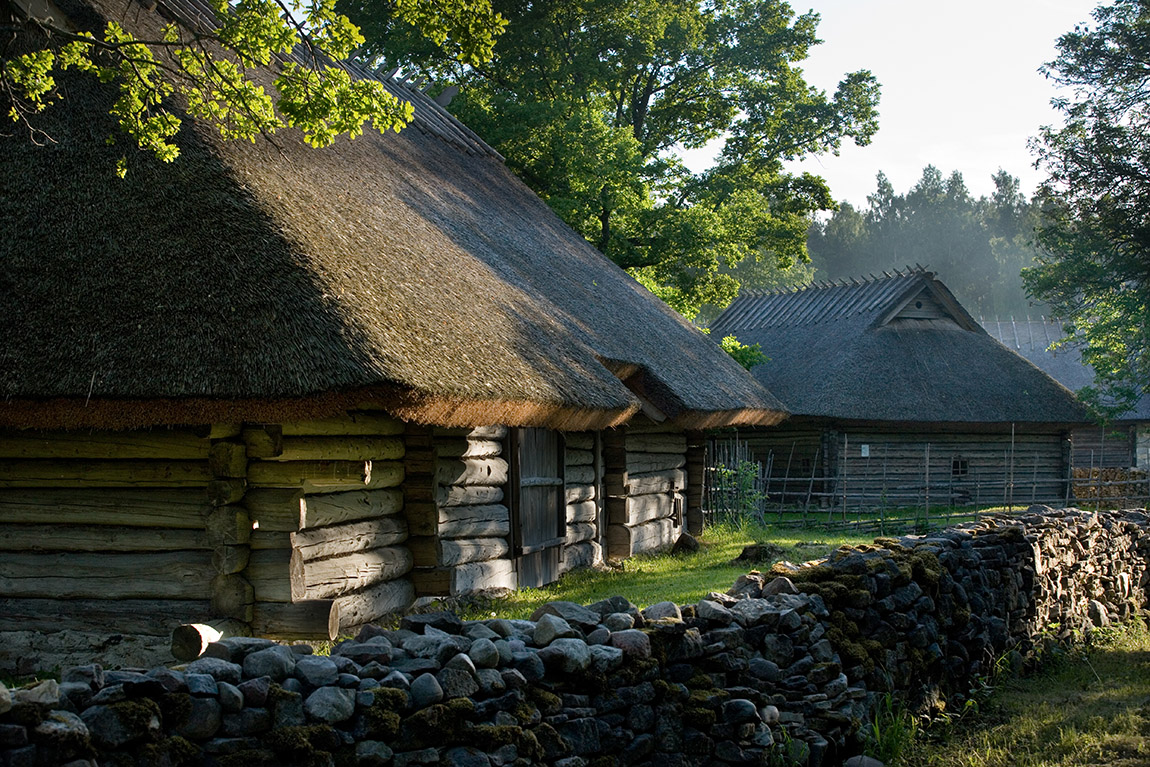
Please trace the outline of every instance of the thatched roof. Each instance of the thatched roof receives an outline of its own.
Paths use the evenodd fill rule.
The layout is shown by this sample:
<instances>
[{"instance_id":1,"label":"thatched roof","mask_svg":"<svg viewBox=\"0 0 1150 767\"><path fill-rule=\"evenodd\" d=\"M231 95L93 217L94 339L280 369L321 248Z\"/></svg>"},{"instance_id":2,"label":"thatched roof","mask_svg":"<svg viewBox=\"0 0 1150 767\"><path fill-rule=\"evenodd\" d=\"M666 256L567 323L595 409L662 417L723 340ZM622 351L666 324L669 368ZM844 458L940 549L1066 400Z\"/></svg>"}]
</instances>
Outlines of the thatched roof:
<instances>
[{"instance_id":1,"label":"thatched roof","mask_svg":"<svg viewBox=\"0 0 1150 767\"><path fill-rule=\"evenodd\" d=\"M55 141L37 147L24 136L0 139L0 223L0 304L6 322L0 352L0 425L132 427L150 424L321 417L352 407L382 407L413 421L458 426L497 423L590 429L623 422L646 401L683 428L773 423L782 417L780 404L714 344L591 247L506 169L497 156L424 95L405 90L418 105L416 123L399 134L368 135L321 150L309 149L292 130L250 143L228 142L188 117L180 134L181 158L169 166L130 148L106 145L110 93L86 77L64 78L66 98L46 111L41 126ZM127 26L155 24L155 16L121 0L91 5ZM127 180L114 177L115 161L127 152Z\"/></svg>"},{"instance_id":2,"label":"thatched roof","mask_svg":"<svg viewBox=\"0 0 1150 767\"><path fill-rule=\"evenodd\" d=\"M741 343L760 344L769 361L751 370L758 380L775 394L793 414L845 420L981 424L1026 422L1067 423L1087 421L1087 414L1070 391L990 337L931 273L919 268L867 280L822 284L796 291L742 295L713 323L712 338L735 335Z\"/></svg>"},{"instance_id":3,"label":"thatched roof","mask_svg":"<svg viewBox=\"0 0 1150 767\"><path fill-rule=\"evenodd\" d=\"M1001 343L1022 356L1074 392L1094 383L1094 370L1082 361L1080 347L1070 344L1052 350L1050 346L1064 337L1060 323L1046 318L1020 320L996 318L980 320L984 329ZM1144 395L1133 408L1117 418L1122 421L1150 420L1150 395Z\"/></svg>"}]
</instances>

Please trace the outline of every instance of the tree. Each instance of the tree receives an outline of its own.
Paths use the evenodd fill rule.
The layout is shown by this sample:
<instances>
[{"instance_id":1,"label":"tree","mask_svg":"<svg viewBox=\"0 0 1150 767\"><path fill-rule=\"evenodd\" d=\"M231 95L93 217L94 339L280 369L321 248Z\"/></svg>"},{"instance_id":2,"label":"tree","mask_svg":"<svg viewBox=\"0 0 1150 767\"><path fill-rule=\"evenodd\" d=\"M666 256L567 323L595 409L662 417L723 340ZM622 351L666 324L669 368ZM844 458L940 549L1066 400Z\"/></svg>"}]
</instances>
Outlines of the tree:
<instances>
[{"instance_id":1,"label":"tree","mask_svg":"<svg viewBox=\"0 0 1150 767\"><path fill-rule=\"evenodd\" d=\"M1083 357L1095 369L1095 401L1107 401L1120 411L1150 389L1150 109L1150 6L1138 0L1118 0L1093 11L1095 26L1079 26L1058 39L1058 57L1043 68L1047 76L1072 89L1071 95L1053 102L1064 118L1063 126L1046 126L1032 146L1049 177L1042 188L1048 222L1038 232L1042 251L1037 265L1023 274L1030 293L1050 304L1064 321L1065 341L1083 344Z\"/></svg>"},{"instance_id":2,"label":"tree","mask_svg":"<svg viewBox=\"0 0 1150 767\"><path fill-rule=\"evenodd\" d=\"M877 128L878 85L868 71L847 74L832 96L806 84L797 66L816 43L817 14L795 15L783 0L496 0L495 7L510 22L489 63L467 66L419 43L401 19L369 0L343 0L342 8L364 29L368 49L384 63L460 84L461 92L450 108L506 157L510 167L586 239L690 317L706 302L722 307L733 298L739 285L731 270L745 259L767 260L782 268L806 259L805 233L812 211L830 209L834 203L822 178L784 173L783 162L810 154L837 150L845 138L866 145ZM697 148L721 136L726 141L715 165L704 173L691 173L677 156L681 150Z\"/></svg>"},{"instance_id":3,"label":"tree","mask_svg":"<svg viewBox=\"0 0 1150 767\"><path fill-rule=\"evenodd\" d=\"M328 146L339 134L359 135L368 120L380 131L401 129L412 119L412 106L390 94L379 81L354 77L339 61L349 57L364 40L357 27L335 9L335 0L210 0L218 27L180 18L157 25L154 33L141 38L113 19L76 33L57 20L29 15L18 0L0 0L0 22L9 33L0 42L0 105L13 122L23 123L31 139L48 138L35 127L35 115L60 98L56 77L66 70L76 70L116 86L119 95L111 111L121 129L141 148L170 163L180 150L171 140L182 124L169 97L179 96L191 116L213 123L225 138L250 140L288 126L299 128L312 146ZM488 0L393 0L391 11L430 42L463 63L478 64L488 57L505 21L491 10ZM274 56L294 52L307 63L287 60L275 71L273 97L259 80ZM118 169L122 176L127 166L122 158Z\"/></svg>"}]
</instances>

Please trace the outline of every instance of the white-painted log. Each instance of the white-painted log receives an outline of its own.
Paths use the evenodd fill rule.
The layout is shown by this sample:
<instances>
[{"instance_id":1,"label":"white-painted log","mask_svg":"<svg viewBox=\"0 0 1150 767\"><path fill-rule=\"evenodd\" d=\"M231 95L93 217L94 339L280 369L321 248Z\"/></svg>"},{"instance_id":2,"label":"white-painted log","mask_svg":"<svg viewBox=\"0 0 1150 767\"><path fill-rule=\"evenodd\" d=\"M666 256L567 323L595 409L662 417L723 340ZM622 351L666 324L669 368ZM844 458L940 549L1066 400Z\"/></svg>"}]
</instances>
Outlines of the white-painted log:
<instances>
[{"instance_id":1,"label":"white-painted log","mask_svg":"<svg viewBox=\"0 0 1150 767\"><path fill-rule=\"evenodd\" d=\"M406 540L408 536L407 523L401 516L390 516L319 528L311 528L289 535L293 546L305 560L305 564L311 560L396 545Z\"/></svg>"},{"instance_id":2,"label":"white-painted log","mask_svg":"<svg viewBox=\"0 0 1150 767\"><path fill-rule=\"evenodd\" d=\"M440 566L450 566L496 559L509 556L510 548L507 540L503 538L479 538L471 539L442 540L438 542L438 557Z\"/></svg>"},{"instance_id":3,"label":"white-painted log","mask_svg":"<svg viewBox=\"0 0 1150 767\"><path fill-rule=\"evenodd\" d=\"M510 529L510 520L508 507L501 505L445 507L439 510L438 536L442 538L479 537L496 537L509 535Z\"/></svg>"},{"instance_id":4,"label":"white-painted log","mask_svg":"<svg viewBox=\"0 0 1150 767\"><path fill-rule=\"evenodd\" d=\"M303 567L304 573L305 593L295 595L296 599L319 599L339 597L352 591L359 590L383 581L393 580L406 574L412 568L412 553L405 547L385 547L326 559L306 562Z\"/></svg>"},{"instance_id":5,"label":"white-painted log","mask_svg":"<svg viewBox=\"0 0 1150 767\"><path fill-rule=\"evenodd\" d=\"M686 456L682 453L633 453L628 451L626 458L626 466L629 474L636 474L658 472L680 468L686 465Z\"/></svg>"},{"instance_id":6,"label":"white-painted log","mask_svg":"<svg viewBox=\"0 0 1150 767\"><path fill-rule=\"evenodd\" d=\"M569 445L565 452L565 465L569 471L571 467L580 466L593 466L594 462L594 453L590 450L572 449Z\"/></svg>"},{"instance_id":7,"label":"white-painted log","mask_svg":"<svg viewBox=\"0 0 1150 767\"><path fill-rule=\"evenodd\" d=\"M585 541L592 540L597 537L597 530L595 525L590 523L580 522L566 525L566 534L565 545L570 546Z\"/></svg>"},{"instance_id":8,"label":"white-painted log","mask_svg":"<svg viewBox=\"0 0 1150 767\"><path fill-rule=\"evenodd\" d=\"M440 458L480 458L500 456L503 450L502 442L492 440L459 438L435 438L434 443L435 453Z\"/></svg>"},{"instance_id":9,"label":"white-painted log","mask_svg":"<svg viewBox=\"0 0 1150 767\"><path fill-rule=\"evenodd\" d=\"M565 499L567 504L573 504L595 499L596 495L596 486L593 484L579 484L567 483L566 488Z\"/></svg>"},{"instance_id":10,"label":"white-painted log","mask_svg":"<svg viewBox=\"0 0 1150 767\"><path fill-rule=\"evenodd\" d=\"M374 490L304 496L299 502L301 528L308 528L339 524L387 516L397 515L403 510L403 494L401 489L381 489Z\"/></svg>"},{"instance_id":11,"label":"white-painted log","mask_svg":"<svg viewBox=\"0 0 1150 767\"><path fill-rule=\"evenodd\" d=\"M625 436L625 446L628 453L672 453L685 454L687 447L686 435L682 432L674 433L629 433Z\"/></svg>"},{"instance_id":12,"label":"white-painted log","mask_svg":"<svg viewBox=\"0 0 1150 767\"><path fill-rule=\"evenodd\" d=\"M686 485L686 472L680 469L674 469L666 471L638 474L628 474L625 483L629 495L640 495L654 493L664 493L672 491L682 491Z\"/></svg>"},{"instance_id":13,"label":"white-painted log","mask_svg":"<svg viewBox=\"0 0 1150 767\"><path fill-rule=\"evenodd\" d=\"M464 486L439 487L437 493L437 502L440 507L469 506L497 504L504 500L504 492L501 486L473 486Z\"/></svg>"},{"instance_id":14,"label":"white-painted log","mask_svg":"<svg viewBox=\"0 0 1150 767\"><path fill-rule=\"evenodd\" d=\"M594 466L568 466L565 470L565 481L572 484L592 484L596 481Z\"/></svg>"},{"instance_id":15,"label":"white-painted log","mask_svg":"<svg viewBox=\"0 0 1150 767\"><path fill-rule=\"evenodd\" d=\"M210 441L189 430L171 430L159 428L154 430L117 432L113 431L34 431L6 432L0 435L0 459L139 459L206 460L211 446Z\"/></svg>"},{"instance_id":16,"label":"white-painted log","mask_svg":"<svg viewBox=\"0 0 1150 767\"><path fill-rule=\"evenodd\" d=\"M61 553L6 552L0 556L0 593L6 597L125 599L137 598L204 599L208 597L208 586L214 574L211 552L206 550L116 553L71 552Z\"/></svg>"},{"instance_id":17,"label":"white-painted log","mask_svg":"<svg viewBox=\"0 0 1150 767\"><path fill-rule=\"evenodd\" d=\"M516 587L513 565L511 559L497 559L486 561L459 565L451 569L451 594L455 595L493 589L512 589Z\"/></svg>"},{"instance_id":18,"label":"white-painted log","mask_svg":"<svg viewBox=\"0 0 1150 767\"><path fill-rule=\"evenodd\" d=\"M483 486L501 486L507 483L508 464L504 459L496 457L481 459L451 460L442 460L437 463L436 477L438 484L445 486L452 485Z\"/></svg>"},{"instance_id":19,"label":"white-painted log","mask_svg":"<svg viewBox=\"0 0 1150 767\"><path fill-rule=\"evenodd\" d=\"M384 617L404 610L410 606L414 600L414 590L410 579L405 577L376 584L361 591L341 596L334 601L339 615L340 630L347 631L367 623L375 622Z\"/></svg>"},{"instance_id":20,"label":"white-painted log","mask_svg":"<svg viewBox=\"0 0 1150 767\"><path fill-rule=\"evenodd\" d=\"M584 501L566 505L566 520L568 524L579 522L596 522L598 514L598 508L594 501Z\"/></svg>"},{"instance_id":21,"label":"white-painted log","mask_svg":"<svg viewBox=\"0 0 1150 767\"><path fill-rule=\"evenodd\" d=\"M377 412L356 412L329 419L289 422L282 423L282 432L284 436L390 436L401 435L404 430L403 422L385 414Z\"/></svg>"}]
</instances>

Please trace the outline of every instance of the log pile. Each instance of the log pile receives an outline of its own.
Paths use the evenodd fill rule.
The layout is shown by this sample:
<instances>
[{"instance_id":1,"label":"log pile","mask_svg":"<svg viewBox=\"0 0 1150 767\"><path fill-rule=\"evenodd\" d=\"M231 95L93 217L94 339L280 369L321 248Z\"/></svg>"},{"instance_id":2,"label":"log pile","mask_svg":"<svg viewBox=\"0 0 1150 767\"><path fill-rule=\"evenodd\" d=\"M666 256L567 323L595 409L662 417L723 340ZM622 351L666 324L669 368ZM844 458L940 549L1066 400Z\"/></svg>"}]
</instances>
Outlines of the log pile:
<instances>
[{"instance_id":1,"label":"log pile","mask_svg":"<svg viewBox=\"0 0 1150 767\"><path fill-rule=\"evenodd\" d=\"M567 533L560 567L562 572L591 565L602 560L602 549L599 542L599 526L598 471L596 464L596 439L593 433L566 433L565 466L566 508Z\"/></svg>"},{"instance_id":2,"label":"log pile","mask_svg":"<svg viewBox=\"0 0 1150 767\"><path fill-rule=\"evenodd\" d=\"M1072 473L1073 478L1072 489L1073 497L1088 506L1099 503L1108 508L1121 508L1127 506L1130 499L1146 500L1150 495L1150 483L1147 472L1133 468L1095 467L1093 468L1073 468Z\"/></svg>"},{"instance_id":3,"label":"log pile","mask_svg":"<svg viewBox=\"0 0 1150 767\"><path fill-rule=\"evenodd\" d=\"M655 425L634 424L628 426L622 441L623 472L611 472L612 464L618 466L618 445L613 446L612 459L608 459L607 492L617 497L609 506L608 553L612 559L622 559L641 552L657 550L672 545L683 527L687 481L687 439L685 433Z\"/></svg>"}]
</instances>

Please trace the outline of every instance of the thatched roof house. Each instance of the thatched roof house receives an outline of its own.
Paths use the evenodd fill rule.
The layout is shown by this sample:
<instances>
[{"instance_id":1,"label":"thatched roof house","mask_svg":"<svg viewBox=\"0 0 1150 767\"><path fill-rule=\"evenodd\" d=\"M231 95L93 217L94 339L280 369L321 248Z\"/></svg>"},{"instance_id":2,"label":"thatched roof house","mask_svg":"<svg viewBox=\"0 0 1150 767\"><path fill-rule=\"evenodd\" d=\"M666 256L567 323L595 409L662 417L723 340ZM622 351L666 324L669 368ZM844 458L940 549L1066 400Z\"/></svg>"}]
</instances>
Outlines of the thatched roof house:
<instances>
[{"instance_id":1,"label":"thatched roof house","mask_svg":"<svg viewBox=\"0 0 1150 767\"><path fill-rule=\"evenodd\" d=\"M989 334L1071 390L1077 391L1094 383L1094 371L1082 361L1080 348L1071 345L1051 347L1064 336L1060 322L1045 318L1018 320L982 319L981 324ZM1076 428L1072 436L1074 444L1074 465L1081 468L1098 467L1129 467L1150 468L1150 394L1140 398L1133 408L1114 418L1106 428L1096 426Z\"/></svg>"},{"instance_id":2,"label":"thatched roof house","mask_svg":"<svg viewBox=\"0 0 1150 767\"><path fill-rule=\"evenodd\" d=\"M896 452L907 476L898 492L909 499L922 496L927 487L944 481L942 495L981 496L995 485L1000 498L1013 470L1022 473L1020 451L1025 454L1026 496L1060 494L1066 475L1059 436L1071 425L1089 418L1069 390L990 337L934 275L920 267L882 277L817 285L796 291L742 295L713 323L712 338L734 335L744 344L759 344L768 360L753 370L753 375L779 398L794 416L762 448L787 453L798 443L806 446L799 452L809 464L817 450L824 465L811 470L830 481L837 476L861 496L890 493ZM872 474L886 467L888 483L875 488ZM980 489L967 488L977 473ZM838 456L854 461L848 467Z\"/></svg>"},{"instance_id":3,"label":"thatched roof house","mask_svg":"<svg viewBox=\"0 0 1150 767\"><path fill-rule=\"evenodd\" d=\"M68 74L60 81L67 94L38 124L53 140L0 139L0 223L0 299L6 327L0 346L0 564L0 627L59 628L62 614L78 625L150 632L162 621L223 615L264 634L323 636L406 605L413 596L547 582L570 566L667 544L693 512L702 470L700 428L773 424L783 417L782 406L725 354L577 235L507 169L496 154L427 97L392 81L387 86L416 105L416 122L400 134L370 135L315 151L290 130L253 144L222 141L210 128L185 117L175 164L130 150L125 181L113 173L124 148L105 145L112 93L89 78ZM162 0L155 12L122 0L68 4L76 26L96 29L108 18L145 33L193 0Z\"/></svg>"}]
</instances>

